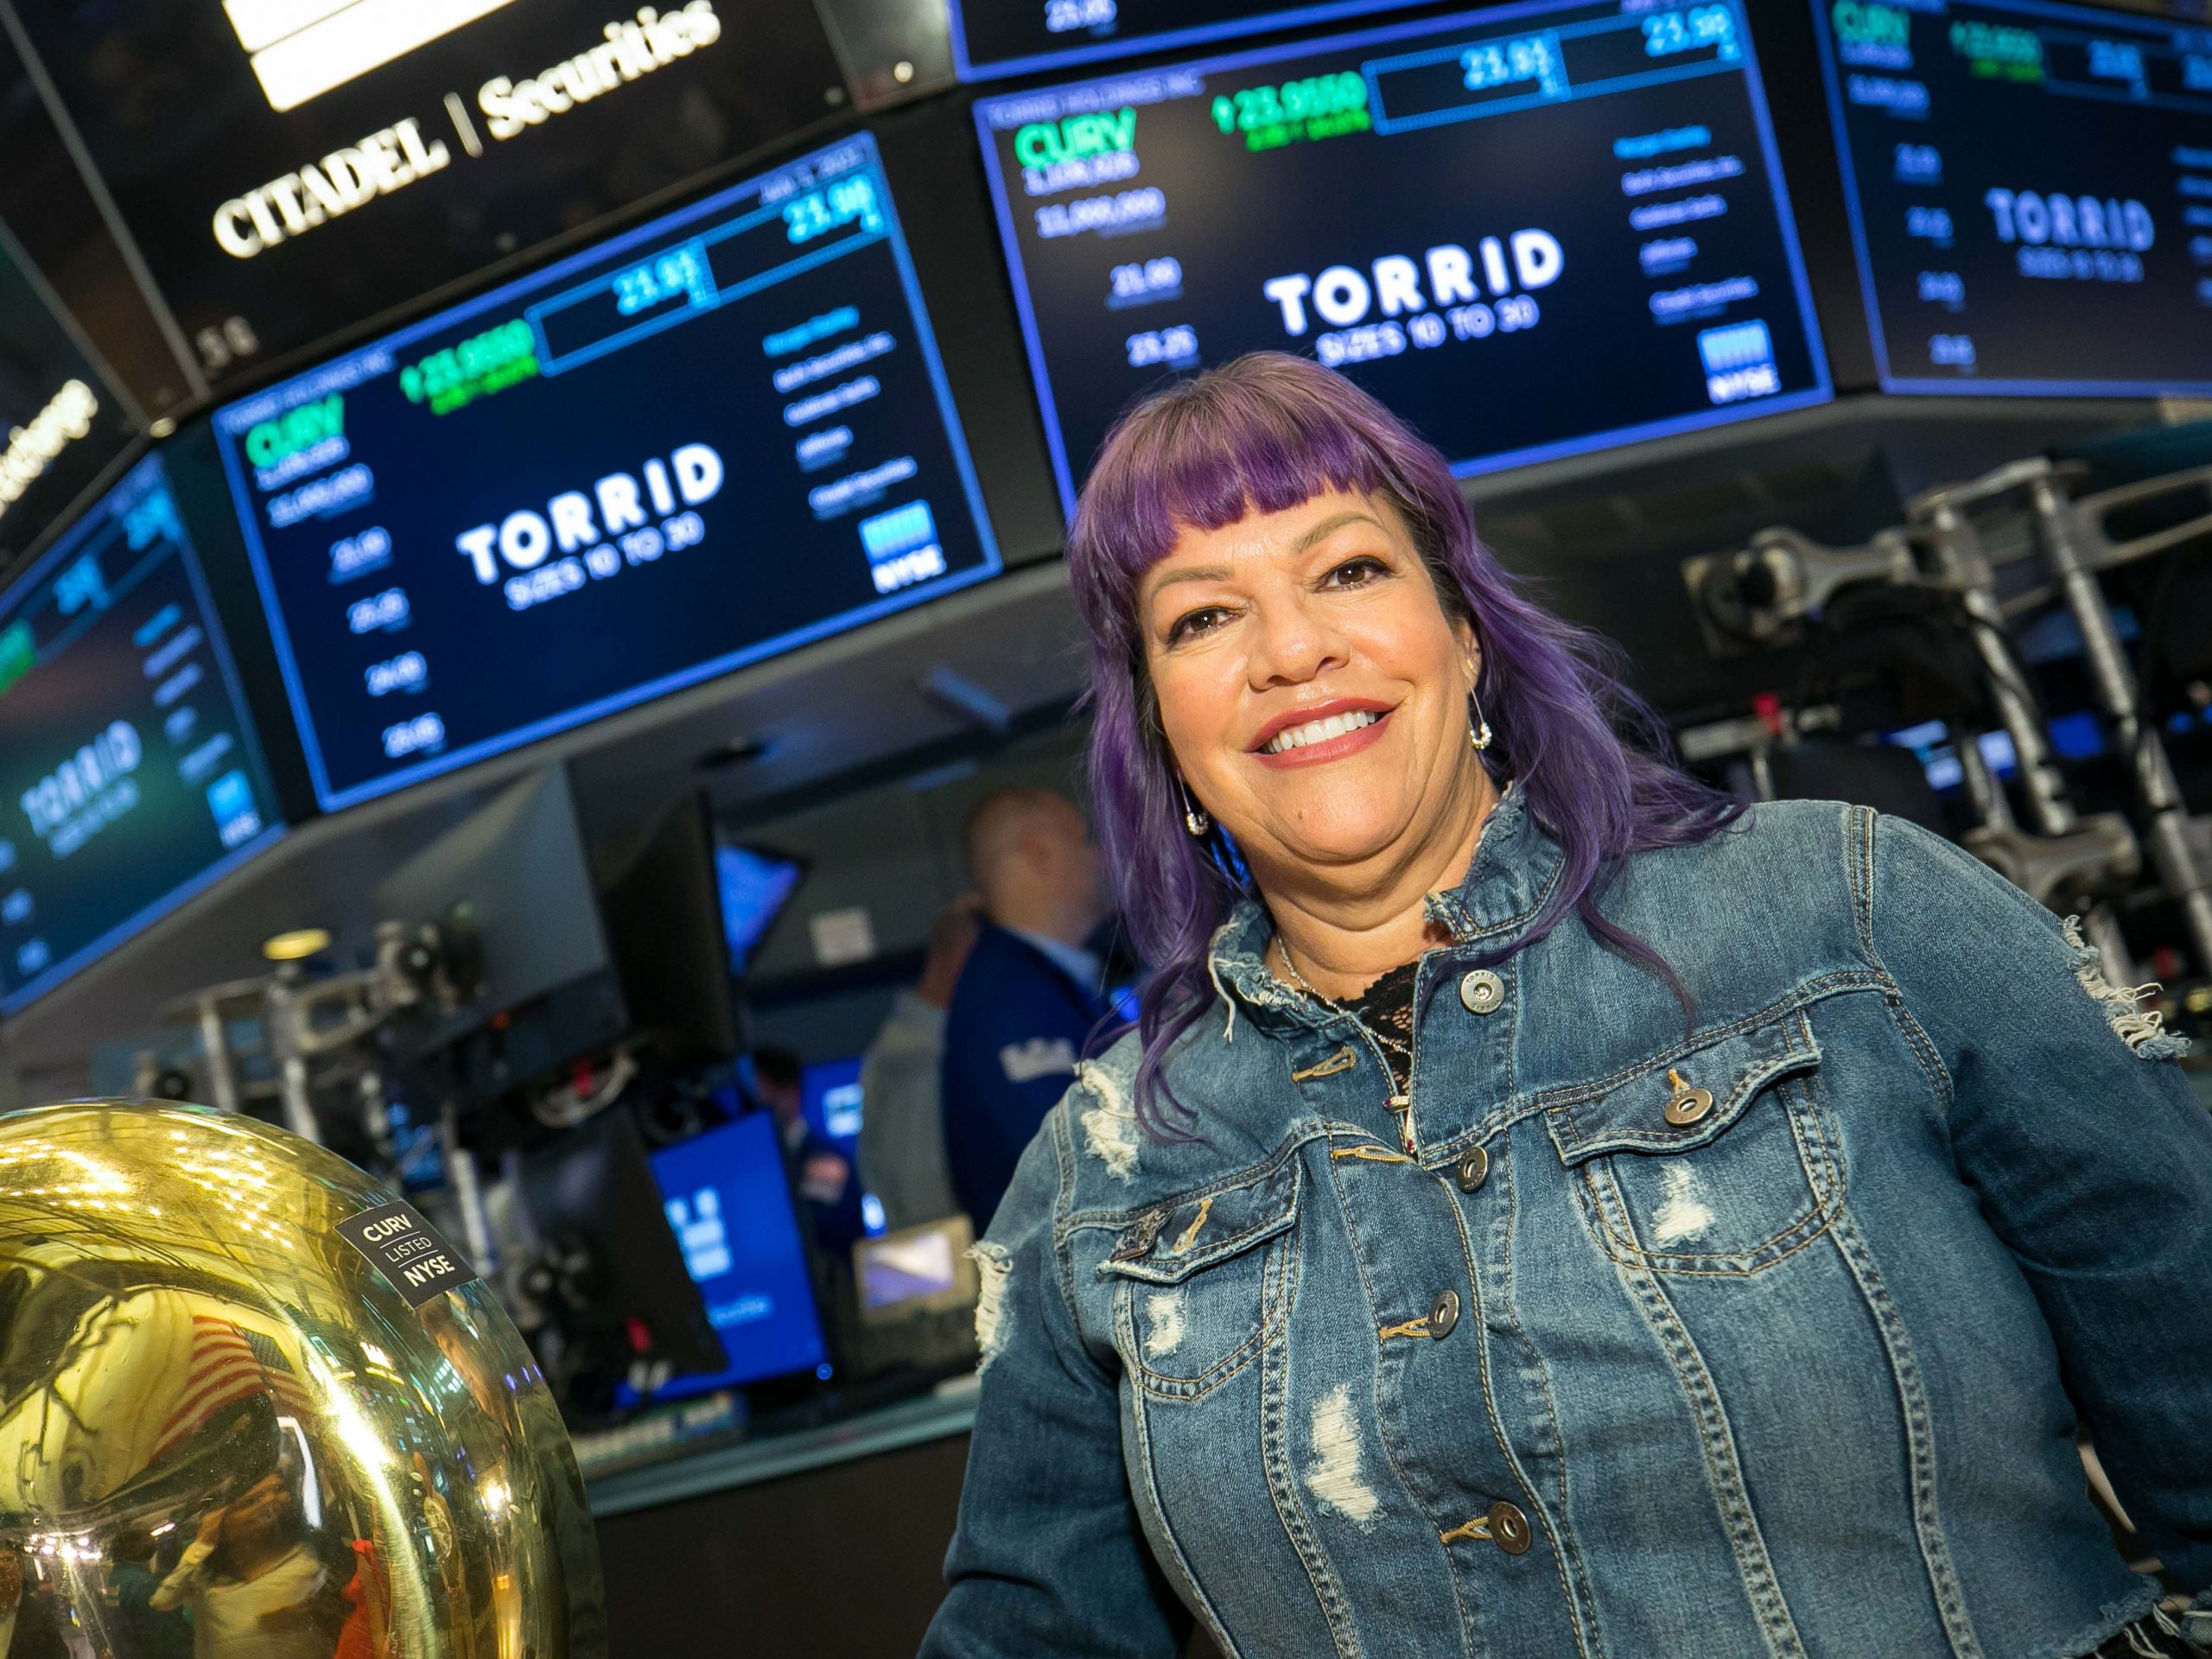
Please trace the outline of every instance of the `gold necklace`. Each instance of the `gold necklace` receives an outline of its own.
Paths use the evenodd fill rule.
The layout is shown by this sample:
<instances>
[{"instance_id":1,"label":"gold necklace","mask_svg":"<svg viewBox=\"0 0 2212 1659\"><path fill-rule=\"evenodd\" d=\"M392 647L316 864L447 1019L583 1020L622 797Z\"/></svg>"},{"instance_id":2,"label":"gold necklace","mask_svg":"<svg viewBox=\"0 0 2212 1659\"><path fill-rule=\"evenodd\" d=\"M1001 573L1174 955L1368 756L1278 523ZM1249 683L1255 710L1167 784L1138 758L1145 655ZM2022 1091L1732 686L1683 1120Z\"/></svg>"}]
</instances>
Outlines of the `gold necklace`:
<instances>
[{"instance_id":1,"label":"gold necklace","mask_svg":"<svg viewBox=\"0 0 2212 1659\"><path fill-rule=\"evenodd\" d=\"M1309 982L1297 968L1285 939L1279 932L1274 941L1287 973L1294 985L1315 999L1347 1014L1359 1028L1375 1040L1411 1060L1410 1044L1376 1029L1344 1002L1327 997Z\"/></svg>"}]
</instances>

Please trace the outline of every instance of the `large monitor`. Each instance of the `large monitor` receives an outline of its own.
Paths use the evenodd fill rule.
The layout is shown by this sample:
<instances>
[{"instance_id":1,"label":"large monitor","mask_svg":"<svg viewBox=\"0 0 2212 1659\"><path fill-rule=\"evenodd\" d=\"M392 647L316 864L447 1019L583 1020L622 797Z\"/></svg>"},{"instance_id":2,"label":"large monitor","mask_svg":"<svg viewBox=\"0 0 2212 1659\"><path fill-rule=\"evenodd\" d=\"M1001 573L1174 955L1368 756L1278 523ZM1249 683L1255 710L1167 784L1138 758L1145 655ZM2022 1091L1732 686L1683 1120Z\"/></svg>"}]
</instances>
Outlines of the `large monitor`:
<instances>
[{"instance_id":1,"label":"large monitor","mask_svg":"<svg viewBox=\"0 0 2212 1659\"><path fill-rule=\"evenodd\" d=\"M11 29L93 172L108 220L152 283L199 371L217 385L671 188L840 112L846 96L836 58L814 6L785 0L20 0L9 9Z\"/></svg>"},{"instance_id":2,"label":"large monitor","mask_svg":"<svg viewBox=\"0 0 2212 1659\"><path fill-rule=\"evenodd\" d=\"M728 1358L721 1370L680 1379L659 1391L664 1399L818 1370L828 1359L773 1116L762 1110L654 1154L652 1163L668 1219Z\"/></svg>"},{"instance_id":3,"label":"large monitor","mask_svg":"<svg viewBox=\"0 0 2212 1659\"><path fill-rule=\"evenodd\" d=\"M1879 378L1891 392L2120 395L2212 391L2212 29L2030 0L1952 0L1909 5L1861 0L1818 0L1818 26Z\"/></svg>"},{"instance_id":4,"label":"large monitor","mask_svg":"<svg viewBox=\"0 0 2212 1659\"><path fill-rule=\"evenodd\" d=\"M1744 17L1732 0L1669 10L1608 3L1528 5L985 100L976 106L1064 499L1069 504L1116 413L1163 378L1262 347L1304 353L1345 372L1420 428L1466 474L1807 404L1829 396L1827 377Z\"/></svg>"},{"instance_id":5,"label":"large monitor","mask_svg":"<svg viewBox=\"0 0 2212 1659\"><path fill-rule=\"evenodd\" d=\"M873 141L864 133L709 198L216 413L217 433L318 798L332 810L613 711L990 575L1000 565Z\"/></svg>"},{"instance_id":6,"label":"large monitor","mask_svg":"<svg viewBox=\"0 0 2212 1659\"><path fill-rule=\"evenodd\" d=\"M950 0L952 44L956 73L965 80L1016 74L1147 51L1186 46L1267 30L1341 19L1403 5L1406 0Z\"/></svg>"},{"instance_id":7,"label":"large monitor","mask_svg":"<svg viewBox=\"0 0 2212 1659\"><path fill-rule=\"evenodd\" d=\"M273 842L283 827L229 653L158 457L147 457L0 595L0 1013L11 1014Z\"/></svg>"}]
</instances>

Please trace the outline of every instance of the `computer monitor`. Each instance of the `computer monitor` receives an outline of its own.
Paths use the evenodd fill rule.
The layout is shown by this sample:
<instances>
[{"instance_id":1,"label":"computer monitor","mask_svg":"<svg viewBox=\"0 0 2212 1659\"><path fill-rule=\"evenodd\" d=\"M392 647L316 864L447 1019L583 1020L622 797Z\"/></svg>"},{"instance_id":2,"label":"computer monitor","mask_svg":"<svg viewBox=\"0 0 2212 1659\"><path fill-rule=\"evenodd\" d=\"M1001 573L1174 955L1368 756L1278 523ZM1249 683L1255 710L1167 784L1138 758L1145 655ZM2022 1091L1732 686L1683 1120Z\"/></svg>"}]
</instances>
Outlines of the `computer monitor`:
<instances>
[{"instance_id":1,"label":"computer monitor","mask_svg":"<svg viewBox=\"0 0 2212 1659\"><path fill-rule=\"evenodd\" d=\"M715 1373L727 1358L689 1258L658 1221L664 1207L658 1167L648 1160L641 1138L626 1113L616 1107L525 1156L522 1162L522 1199L552 1280L547 1297L569 1341L580 1350L578 1372L594 1384L589 1407L606 1396L600 1390L639 1363L679 1376ZM611 1389L620 1404L623 1389Z\"/></svg>"},{"instance_id":2,"label":"computer monitor","mask_svg":"<svg viewBox=\"0 0 2212 1659\"><path fill-rule=\"evenodd\" d=\"M667 1221L728 1358L720 1370L679 1378L660 1390L660 1398L677 1397L825 1370L828 1355L772 1114L759 1111L654 1154L652 1162Z\"/></svg>"},{"instance_id":3,"label":"computer monitor","mask_svg":"<svg viewBox=\"0 0 2212 1659\"><path fill-rule=\"evenodd\" d=\"M966 1255L973 1242L972 1224L965 1215L957 1215L857 1242L853 1252L860 1318L867 1325L880 1325L974 1305L978 1294L977 1271Z\"/></svg>"},{"instance_id":4,"label":"computer monitor","mask_svg":"<svg viewBox=\"0 0 2212 1659\"><path fill-rule=\"evenodd\" d=\"M417 1053L444 1050L489 1027L497 1027L501 1077L518 1083L620 1039L630 1025L593 882L566 769L556 765L510 784L386 878L372 893L376 915L410 923L436 922L467 932L480 955L482 976L458 1008L419 1021L410 1046Z\"/></svg>"},{"instance_id":5,"label":"computer monitor","mask_svg":"<svg viewBox=\"0 0 2212 1659\"><path fill-rule=\"evenodd\" d=\"M678 1066L734 1058L741 1046L728 969L716 838L705 796L692 791L668 812L627 863L604 879L601 909L631 1021L631 1034Z\"/></svg>"},{"instance_id":6,"label":"computer monitor","mask_svg":"<svg viewBox=\"0 0 2212 1659\"><path fill-rule=\"evenodd\" d=\"M804 874L805 868L798 861L757 849L726 842L715 846L714 862L730 975L741 978L747 974L753 954L783 912Z\"/></svg>"}]
</instances>

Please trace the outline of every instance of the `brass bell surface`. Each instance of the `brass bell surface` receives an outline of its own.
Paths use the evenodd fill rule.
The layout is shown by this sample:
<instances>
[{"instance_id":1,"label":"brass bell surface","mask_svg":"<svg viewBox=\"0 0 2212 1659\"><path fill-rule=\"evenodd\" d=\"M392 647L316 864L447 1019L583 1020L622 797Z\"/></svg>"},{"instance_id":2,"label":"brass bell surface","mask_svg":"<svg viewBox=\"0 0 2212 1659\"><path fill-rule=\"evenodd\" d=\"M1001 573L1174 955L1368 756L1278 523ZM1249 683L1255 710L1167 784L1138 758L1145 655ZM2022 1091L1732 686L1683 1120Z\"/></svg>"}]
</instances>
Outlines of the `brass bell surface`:
<instances>
[{"instance_id":1,"label":"brass bell surface","mask_svg":"<svg viewBox=\"0 0 2212 1659\"><path fill-rule=\"evenodd\" d=\"M454 1255L447 1288L425 1254L412 1257L418 1281L370 1251L438 1253L439 1243L356 1245L340 1224L392 1209L396 1196L331 1152L253 1119L163 1103L99 1100L0 1116L0 1659L601 1659L607 1644L596 1551L581 1478L556 1406L531 1355L490 1288Z\"/></svg>"}]
</instances>

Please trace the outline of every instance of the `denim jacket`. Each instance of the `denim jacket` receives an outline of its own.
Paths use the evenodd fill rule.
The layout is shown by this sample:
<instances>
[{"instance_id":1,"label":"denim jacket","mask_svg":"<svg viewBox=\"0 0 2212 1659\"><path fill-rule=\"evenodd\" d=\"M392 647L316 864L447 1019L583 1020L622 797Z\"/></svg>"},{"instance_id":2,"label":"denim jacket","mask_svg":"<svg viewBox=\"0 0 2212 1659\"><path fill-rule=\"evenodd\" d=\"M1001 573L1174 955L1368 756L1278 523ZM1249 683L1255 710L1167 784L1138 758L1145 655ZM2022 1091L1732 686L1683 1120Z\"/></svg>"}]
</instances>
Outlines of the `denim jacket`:
<instances>
[{"instance_id":1,"label":"denim jacket","mask_svg":"<svg viewBox=\"0 0 2212 1659\"><path fill-rule=\"evenodd\" d=\"M1084 1069L1030 1147L980 1255L985 1368L947 1599L924 1646L940 1659L1173 1654L1192 1613L1229 1656L1496 1655L1501 1659L2060 1659L2085 1653L2157 1601L2158 1586L2127 1568L2086 1491L2075 1431L2085 1427L2145 1542L2192 1592L2212 1584L2212 1122L2172 1058L2183 1046L2106 982L2074 931L1959 849L1906 823L1835 803L1770 804L1707 843L1624 860L1602 908L1663 954L1695 995L1694 1030L1664 982L1597 943L1575 919L1492 968L1553 891L1561 855L1511 789L1488 823L1464 886L1429 902L1453 937L1420 964L1409 1123L1402 1130L1382 1057L1346 1015L1278 983L1262 962L1267 921L1249 905L1216 938L1216 1003L1171 1053L1167 1075L1204 1139L1150 1138L1131 1113L1132 1039Z\"/></svg>"}]
</instances>

